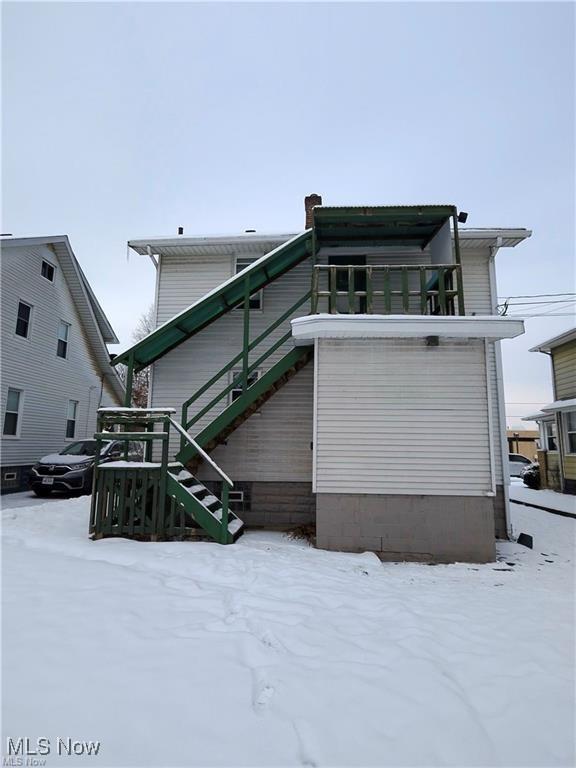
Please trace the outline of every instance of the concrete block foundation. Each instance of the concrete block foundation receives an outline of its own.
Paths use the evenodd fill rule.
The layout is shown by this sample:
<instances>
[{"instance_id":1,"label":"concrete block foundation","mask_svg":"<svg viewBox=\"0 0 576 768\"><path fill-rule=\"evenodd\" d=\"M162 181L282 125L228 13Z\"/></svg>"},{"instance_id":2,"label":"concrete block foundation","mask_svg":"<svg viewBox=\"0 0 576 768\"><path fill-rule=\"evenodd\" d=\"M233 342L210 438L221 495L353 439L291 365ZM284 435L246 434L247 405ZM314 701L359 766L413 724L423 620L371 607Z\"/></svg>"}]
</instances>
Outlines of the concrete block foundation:
<instances>
[{"instance_id":1,"label":"concrete block foundation","mask_svg":"<svg viewBox=\"0 0 576 768\"><path fill-rule=\"evenodd\" d=\"M495 528L500 526L504 508L503 493L500 500L490 497L342 494L318 494L316 521L317 546L324 549L353 552L373 551L383 560L445 563L459 561L480 563L493 561L495 557ZM497 513L500 506L502 514Z\"/></svg>"}]
</instances>

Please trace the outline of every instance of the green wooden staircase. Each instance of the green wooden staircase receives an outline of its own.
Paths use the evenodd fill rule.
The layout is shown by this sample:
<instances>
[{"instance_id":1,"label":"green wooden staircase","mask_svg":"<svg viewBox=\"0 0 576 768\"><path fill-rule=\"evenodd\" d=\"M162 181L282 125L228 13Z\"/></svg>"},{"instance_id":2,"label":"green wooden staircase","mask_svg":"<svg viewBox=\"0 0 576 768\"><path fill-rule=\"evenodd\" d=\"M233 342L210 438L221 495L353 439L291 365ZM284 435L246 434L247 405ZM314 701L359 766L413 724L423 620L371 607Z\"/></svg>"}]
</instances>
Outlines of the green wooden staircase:
<instances>
[{"instance_id":1,"label":"green wooden staircase","mask_svg":"<svg viewBox=\"0 0 576 768\"><path fill-rule=\"evenodd\" d=\"M250 386L245 389L240 396L231 403L221 412L201 431L194 438L195 442L208 452L224 442L231 433L241 425L293 377L302 368L309 362L313 355L313 349L309 347L295 347ZM184 441L175 458L194 472L203 458L193 443ZM197 417L190 424L196 423Z\"/></svg>"},{"instance_id":2,"label":"green wooden staircase","mask_svg":"<svg viewBox=\"0 0 576 768\"><path fill-rule=\"evenodd\" d=\"M176 463L170 465L168 472L166 489L168 496L177 503L173 508L173 515L178 516L178 506L182 507L188 517L187 522L190 528L199 527L217 542L224 544L232 543L241 535L244 524L228 507L227 503L217 497L200 481L189 472L182 464Z\"/></svg>"}]
</instances>

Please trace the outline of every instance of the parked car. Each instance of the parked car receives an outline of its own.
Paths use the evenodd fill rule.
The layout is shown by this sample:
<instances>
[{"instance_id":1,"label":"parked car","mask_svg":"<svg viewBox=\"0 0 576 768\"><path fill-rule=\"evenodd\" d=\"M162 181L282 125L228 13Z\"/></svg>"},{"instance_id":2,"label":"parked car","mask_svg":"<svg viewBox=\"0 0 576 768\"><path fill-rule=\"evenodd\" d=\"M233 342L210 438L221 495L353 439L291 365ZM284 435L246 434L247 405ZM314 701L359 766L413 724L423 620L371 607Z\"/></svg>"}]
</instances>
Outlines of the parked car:
<instances>
[{"instance_id":1,"label":"parked car","mask_svg":"<svg viewBox=\"0 0 576 768\"><path fill-rule=\"evenodd\" d=\"M92 488L93 467L95 462L96 440L84 440L69 444L57 454L51 454L43 457L32 467L30 476L29 485L32 491L38 496L47 496L53 491L90 493ZM112 440L103 444L99 460L106 462L123 459L126 445L125 441L116 441ZM128 441L128 460L137 461L142 461L143 452L140 443Z\"/></svg>"},{"instance_id":2,"label":"parked car","mask_svg":"<svg viewBox=\"0 0 576 768\"><path fill-rule=\"evenodd\" d=\"M510 453L509 456L509 469L510 477L522 477L522 471L532 464L531 460L520 454Z\"/></svg>"}]
</instances>

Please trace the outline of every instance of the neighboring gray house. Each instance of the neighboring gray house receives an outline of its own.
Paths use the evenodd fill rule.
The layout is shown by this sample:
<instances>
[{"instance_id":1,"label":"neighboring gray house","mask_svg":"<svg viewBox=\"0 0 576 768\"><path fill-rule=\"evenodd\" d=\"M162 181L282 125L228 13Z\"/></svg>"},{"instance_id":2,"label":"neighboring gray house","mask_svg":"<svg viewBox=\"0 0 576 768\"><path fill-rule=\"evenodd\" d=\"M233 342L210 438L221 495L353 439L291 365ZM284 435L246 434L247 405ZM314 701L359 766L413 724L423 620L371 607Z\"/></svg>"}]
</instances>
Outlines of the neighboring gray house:
<instances>
[{"instance_id":1,"label":"neighboring gray house","mask_svg":"<svg viewBox=\"0 0 576 768\"><path fill-rule=\"evenodd\" d=\"M525 229L460 229L455 206L324 207L313 197L309 198L305 231L300 234L154 238L129 241L130 247L156 264L156 331L117 358L138 370L152 364L150 406L175 408L183 426L235 482L230 498L234 510L247 525L315 523L319 547L355 551L372 550L387 559L486 561L493 558L495 537L508 537L508 455L499 341L523 333L522 321L498 316L494 259L497 252L521 244L531 233ZM190 449L181 447L175 430L169 452L219 495L218 475Z\"/></svg>"},{"instance_id":2,"label":"neighboring gray house","mask_svg":"<svg viewBox=\"0 0 576 768\"><path fill-rule=\"evenodd\" d=\"M118 343L116 336L89 285L74 255L67 236L25 238L3 238L1 242L1 300L2 340L1 421L2 428L1 483L2 492L26 488L28 470L41 456L59 451L69 441L93 436L98 404L116 404L122 401L124 389L116 369L111 366L106 343Z\"/></svg>"}]
</instances>

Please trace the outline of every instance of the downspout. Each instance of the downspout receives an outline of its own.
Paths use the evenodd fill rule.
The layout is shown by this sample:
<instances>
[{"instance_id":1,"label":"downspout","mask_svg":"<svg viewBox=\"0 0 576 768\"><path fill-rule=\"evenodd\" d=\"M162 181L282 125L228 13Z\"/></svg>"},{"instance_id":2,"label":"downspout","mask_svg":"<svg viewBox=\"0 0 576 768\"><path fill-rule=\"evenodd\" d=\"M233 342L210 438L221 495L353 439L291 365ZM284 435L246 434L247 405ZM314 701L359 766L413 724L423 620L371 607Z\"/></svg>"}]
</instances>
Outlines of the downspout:
<instances>
[{"instance_id":1,"label":"downspout","mask_svg":"<svg viewBox=\"0 0 576 768\"><path fill-rule=\"evenodd\" d=\"M148 246L148 253L155 266L156 272L154 308L154 313L155 325L157 329L159 324L158 319L159 296L161 271L161 254L157 254L156 259L152 255L150 246ZM153 401L152 396L154 372L154 364L150 365L147 403L148 408L152 407Z\"/></svg>"},{"instance_id":2,"label":"downspout","mask_svg":"<svg viewBox=\"0 0 576 768\"><path fill-rule=\"evenodd\" d=\"M491 489L488 495L494 497L496 496L496 481L495 468L494 445L494 428L493 421L492 400L489 351L488 340L484 337L485 368L486 372L486 386L487 400L488 422L489 448L490 467Z\"/></svg>"},{"instance_id":3,"label":"downspout","mask_svg":"<svg viewBox=\"0 0 576 768\"><path fill-rule=\"evenodd\" d=\"M500 428L500 440L502 475L502 486L504 498L505 525L508 538L512 538L512 528L510 516L510 503L509 490L510 480L508 468L508 447L506 435L506 424L505 399L503 381L503 372L501 348L501 340L493 342L494 346L498 402L498 417ZM496 314L497 301L495 267L495 257L502 244L502 238L497 236L495 245L490 247L489 266L490 288L491 296L492 312Z\"/></svg>"}]
</instances>

